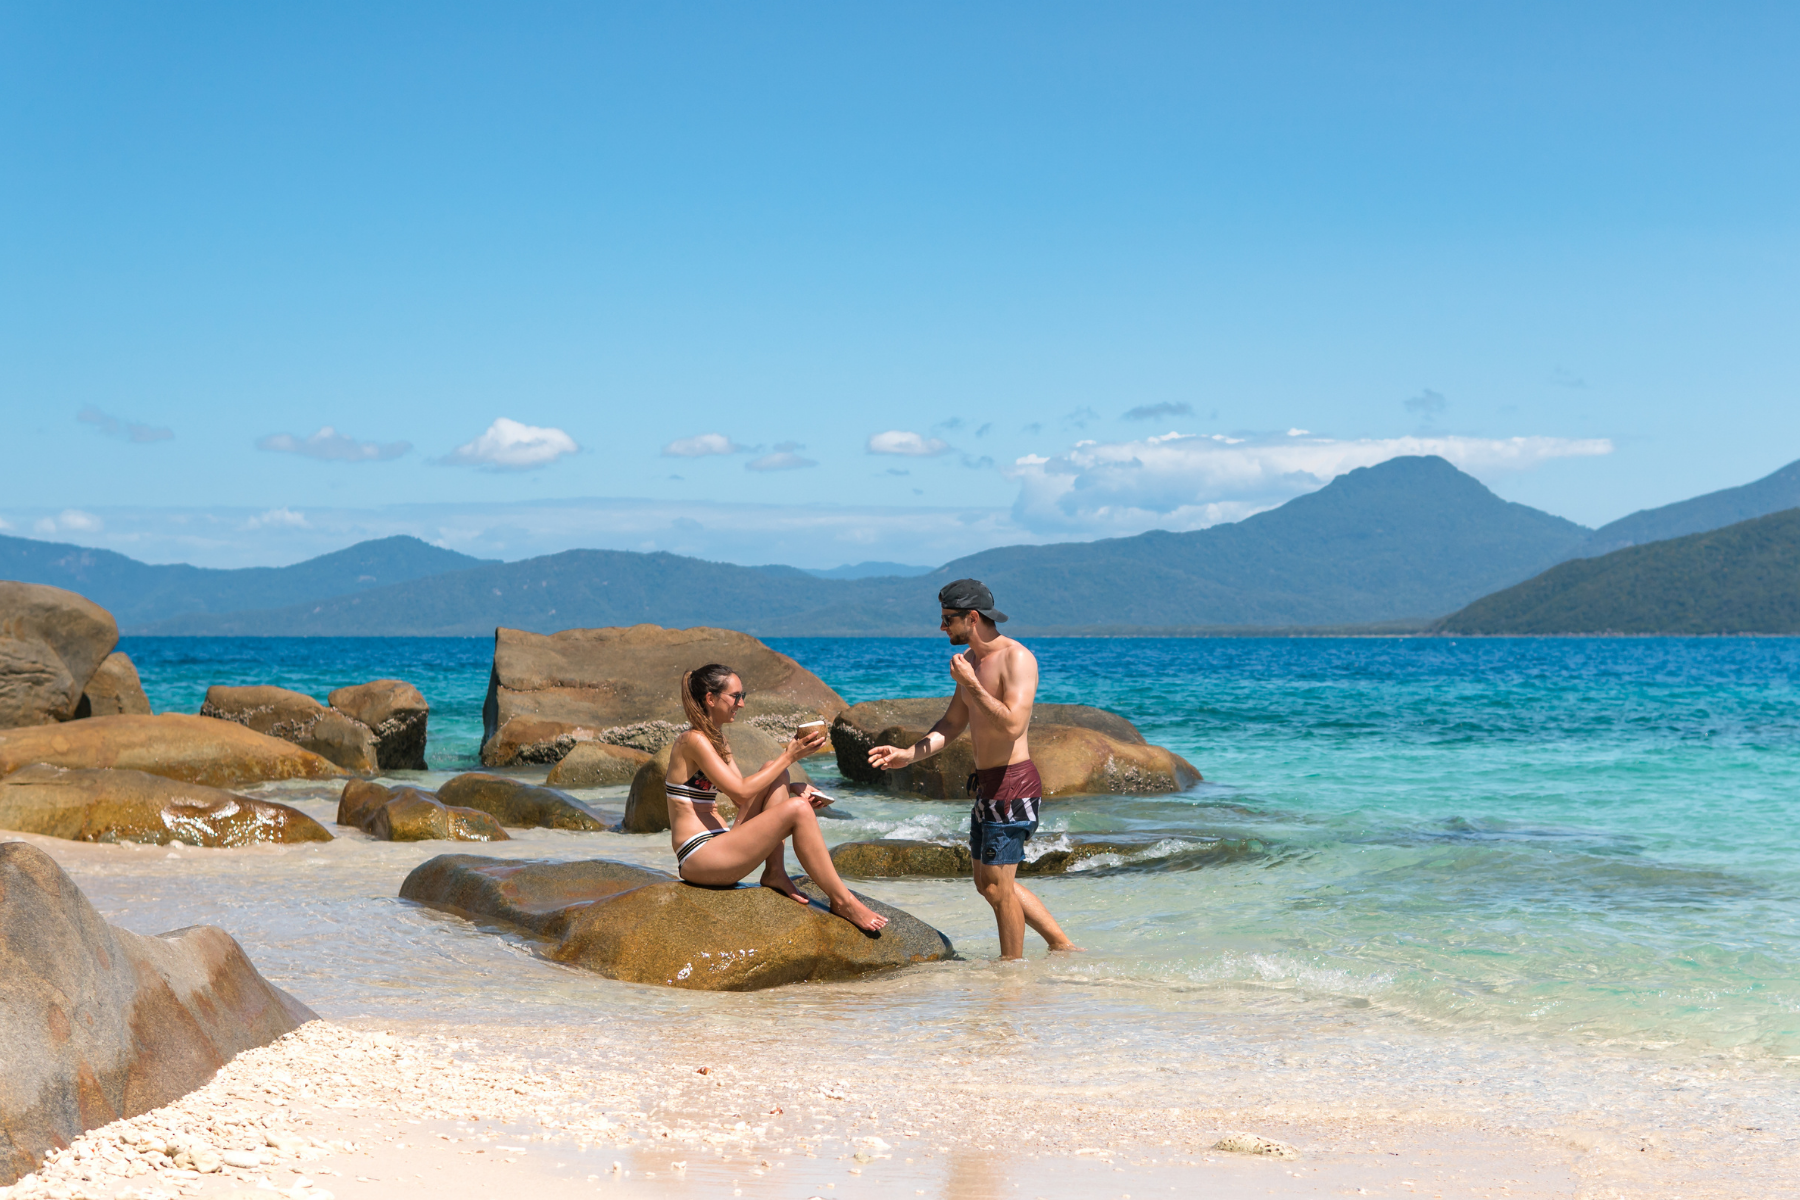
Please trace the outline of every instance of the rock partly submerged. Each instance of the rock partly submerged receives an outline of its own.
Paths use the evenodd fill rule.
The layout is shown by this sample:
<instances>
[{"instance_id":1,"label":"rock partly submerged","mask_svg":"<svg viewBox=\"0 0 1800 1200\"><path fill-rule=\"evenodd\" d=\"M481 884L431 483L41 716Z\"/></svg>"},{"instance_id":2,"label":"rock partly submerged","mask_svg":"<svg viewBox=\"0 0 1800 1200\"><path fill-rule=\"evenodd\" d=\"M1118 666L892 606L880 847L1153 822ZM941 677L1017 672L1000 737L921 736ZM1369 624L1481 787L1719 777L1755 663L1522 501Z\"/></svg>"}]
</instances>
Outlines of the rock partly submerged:
<instances>
[{"instance_id":1,"label":"rock partly submerged","mask_svg":"<svg viewBox=\"0 0 1800 1200\"><path fill-rule=\"evenodd\" d=\"M929 730L945 713L952 697L939 696L866 701L853 706L835 716L830 731L839 770L845 778L861 783L885 786L886 773L869 765L868 751L881 742L877 740L882 731L896 728ZM1064 725L1091 729L1124 744L1146 744L1144 736L1127 718L1111 711L1084 705L1043 703L1034 706L1031 723L1033 729L1042 724ZM966 731L957 741L968 742Z\"/></svg>"},{"instance_id":2,"label":"rock partly submerged","mask_svg":"<svg viewBox=\"0 0 1800 1200\"><path fill-rule=\"evenodd\" d=\"M1031 726L1029 733L1031 757L1040 775L1045 800L1082 795L1146 795L1179 792L1201 781L1201 775L1187 760L1160 746L1119 741L1098 731L1081 727L1046 723ZM966 736L956 739L937 755L894 771L881 772L882 782L891 793L915 799L962 801L968 798L967 780L975 768L973 746ZM929 727L890 727L879 732L872 741L876 745L910 746L924 736Z\"/></svg>"},{"instance_id":3,"label":"rock partly submerged","mask_svg":"<svg viewBox=\"0 0 1800 1200\"><path fill-rule=\"evenodd\" d=\"M0 779L0 828L84 842L157 844L182 843L205 848L330 841L333 836L308 815L288 806L133 770L107 769L94 770L68 769L38 764L25 767Z\"/></svg>"},{"instance_id":4,"label":"rock partly submerged","mask_svg":"<svg viewBox=\"0 0 1800 1200\"><path fill-rule=\"evenodd\" d=\"M457 776L439 786L437 797L443 804L478 810L494 817L503 826L519 828L535 827L583 831L601 831L611 827L601 816L580 801L558 790L497 774L469 772Z\"/></svg>"},{"instance_id":5,"label":"rock partly submerged","mask_svg":"<svg viewBox=\"0 0 1800 1200\"><path fill-rule=\"evenodd\" d=\"M345 771L325 758L280 739L266 736L234 723L181 714L102 716L61 724L0 731L0 776L35 763L85 769L129 769L215 787L230 787L271 780L341 778Z\"/></svg>"},{"instance_id":6,"label":"rock partly submerged","mask_svg":"<svg viewBox=\"0 0 1800 1200\"><path fill-rule=\"evenodd\" d=\"M367 775L378 770L377 746L373 732L363 723L300 692L268 685L234 687L217 685L208 689L199 716L236 723L256 732L292 743L318 754L346 770Z\"/></svg>"},{"instance_id":7,"label":"rock partly submerged","mask_svg":"<svg viewBox=\"0 0 1800 1200\"><path fill-rule=\"evenodd\" d=\"M677 727L686 721L679 697L679 683L685 671L713 662L723 662L738 671L749 693L739 721L763 725L783 736L800 720L828 720L846 706L840 696L792 659L737 631L702 627L680 630L646 624L630 627L567 630L549 636L505 628L496 631L494 656L484 714L483 763L490 766L558 761L582 741L611 741L609 732L658 721Z\"/></svg>"},{"instance_id":8,"label":"rock partly submerged","mask_svg":"<svg viewBox=\"0 0 1800 1200\"><path fill-rule=\"evenodd\" d=\"M1189 835L1060 835L1028 843L1027 853L1034 856L1019 864L1018 877L1057 875L1073 872L1125 870L1133 872L1191 870L1261 858L1268 852L1264 844L1255 840L1196 838ZM972 859L969 844L897 839L841 843L832 850L833 865L844 878L956 878L972 876Z\"/></svg>"},{"instance_id":9,"label":"rock partly submerged","mask_svg":"<svg viewBox=\"0 0 1800 1200\"><path fill-rule=\"evenodd\" d=\"M670 827L665 793L666 775L672 747L664 747L641 764L633 778L621 829L629 833L651 833L667 831ZM734 722L726 725L724 733L734 761L742 774L753 775L784 751L786 743L755 726ZM729 797L721 796L716 806L720 818L728 823L736 818L738 808ZM796 764L790 768L790 779L796 782L813 782L803 767Z\"/></svg>"},{"instance_id":10,"label":"rock partly submerged","mask_svg":"<svg viewBox=\"0 0 1800 1200\"><path fill-rule=\"evenodd\" d=\"M382 771L427 769L425 751L428 735L429 706L421 692L411 684L399 680L382 679L333 690L327 698L331 707L355 719L371 731L375 741L377 765Z\"/></svg>"},{"instance_id":11,"label":"rock partly submerged","mask_svg":"<svg viewBox=\"0 0 1800 1200\"><path fill-rule=\"evenodd\" d=\"M805 906L765 888L749 885L726 888L701 888L643 868L612 862L544 863L449 855L420 864L402 885L400 896L481 921L508 924L556 941L547 957L619 980L701 990L748 991L797 982L848 979L875 971L954 957L954 949L943 934L906 913L859 893L857 898L890 919L880 934L867 934L829 912L817 887L802 877L794 882L815 901Z\"/></svg>"},{"instance_id":12,"label":"rock partly submerged","mask_svg":"<svg viewBox=\"0 0 1800 1200\"><path fill-rule=\"evenodd\" d=\"M74 720L86 685L117 644L118 626L108 611L74 592L46 585L0 580L0 728L36 726Z\"/></svg>"},{"instance_id":13,"label":"rock partly submerged","mask_svg":"<svg viewBox=\"0 0 1800 1200\"><path fill-rule=\"evenodd\" d=\"M433 793L410 786L391 788L371 781L354 779L347 782L341 796L335 823L360 829L383 841L450 840L484 842L511 840L500 824L492 815L476 809L446 805Z\"/></svg>"},{"instance_id":14,"label":"rock partly submerged","mask_svg":"<svg viewBox=\"0 0 1800 1200\"><path fill-rule=\"evenodd\" d=\"M577 745L551 769L546 783L554 787L599 787L629 785L641 766L652 758L652 754L629 746L597 742L584 742Z\"/></svg>"},{"instance_id":15,"label":"rock partly submerged","mask_svg":"<svg viewBox=\"0 0 1800 1200\"><path fill-rule=\"evenodd\" d=\"M1136 727L1117 713L1082 705L1042 704L1035 706L1029 732L1032 756L1042 778L1047 798L1088 794L1156 794L1180 791L1200 781L1200 773L1176 753L1148 744ZM919 740L944 713L950 697L928 697L864 702L837 715L830 730L841 775L912 798L957 800L967 797L967 777L974 769L973 745L966 731L934 757L890 773L869 766L867 753L876 745L909 746Z\"/></svg>"},{"instance_id":16,"label":"rock partly submerged","mask_svg":"<svg viewBox=\"0 0 1800 1200\"><path fill-rule=\"evenodd\" d=\"M43 1155L91 1129L168 1104L205 1083L224 1063L245 1049L268 1044L315 1015L260 975L236 942L221 929L201 925L148 938L107 924L52 858L27 842L0 843L0 1046L5 1046L5 1070L0 1071L0 1187L30 1173Z\"/></svg>"}]
</instances>

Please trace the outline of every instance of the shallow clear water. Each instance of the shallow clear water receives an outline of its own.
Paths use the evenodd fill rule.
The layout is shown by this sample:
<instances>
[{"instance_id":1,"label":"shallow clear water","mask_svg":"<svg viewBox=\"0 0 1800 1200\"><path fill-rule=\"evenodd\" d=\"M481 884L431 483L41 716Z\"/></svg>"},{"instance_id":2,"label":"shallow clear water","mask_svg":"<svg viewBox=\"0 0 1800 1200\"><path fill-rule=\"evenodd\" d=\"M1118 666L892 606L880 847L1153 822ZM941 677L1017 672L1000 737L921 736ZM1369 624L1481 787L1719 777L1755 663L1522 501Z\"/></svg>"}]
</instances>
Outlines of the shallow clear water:
<instances>
[{"instance_id":1,"label":"shallow clear water","mask_svg":"<svg viewBox=\"0 0 1800 1200\"><path fill-rule=\"evenodd\" d=\"M861 887L944 928L969 960L862 982L725 998L613 984L542 962L528 947L393 899L404 872L444 846L377 844L352 834L324 847L226 852L93 848L70 864L109 917L146 931L206 920L231 929L263 967L325 1013L479 1021L528 1010L547 1023L658 1021L672 1012L723 1022L866 1022L917 1041L977 1042L998 1028L1040 1054L1106 1047L1115 1065L1209 1036L1219 1021L1252 1020L1290 1056L1323 1055L1350 1020L1370 1037L1403 1038L1422 1072L1449 1043L1507 1050L1553 1043L1718 1054L1776 1070L1800 1052L1800 643L1783 640L1066 640L1037 641L1045 699L1111 707L1196 764L1208 781L1177 797L1093 797L1048 804L1041 839L1078 831L1153 833L1176 845L1216 836L1257 840L1262 852L1186 870L1120 863L1032 884L1087 953L1031 970L1032 1021L996 1018L993 920L966 881L873 881ZM275 682L311 692L385 675L416 682L432 702L432 776L474 765L491 643L473 639L126 639L156 708L195 712L209 683ZM790 639L775 642L851 700L947 692L947 649L939 642ZM822 774L853 818L828 824L829 838L959 837L967 821L961 805L895 801L834 780ZM510 855L608 856L670 866L667 838L529 831L496 851ZM328 821L333 798L314 788L273 788ZM623 806L618 789L584 794L604 809Z\"/></svg>"}]
</instances>

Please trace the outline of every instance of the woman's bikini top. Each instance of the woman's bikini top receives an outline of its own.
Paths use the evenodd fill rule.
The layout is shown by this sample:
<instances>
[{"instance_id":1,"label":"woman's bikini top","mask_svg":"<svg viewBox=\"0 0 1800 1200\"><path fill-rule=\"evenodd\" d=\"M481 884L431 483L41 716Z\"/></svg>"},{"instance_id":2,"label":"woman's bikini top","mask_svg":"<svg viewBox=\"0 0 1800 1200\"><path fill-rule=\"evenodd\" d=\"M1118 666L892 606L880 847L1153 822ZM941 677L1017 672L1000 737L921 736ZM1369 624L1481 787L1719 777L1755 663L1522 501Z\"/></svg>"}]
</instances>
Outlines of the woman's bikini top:
<instances>
[{"instance_id":1,"label":"woman's bikini top","mask_svg":"<svg viewBox=\"0 0 1800 1200\"><path fill-rule=\"evenodd\" d=\"M716 804L717 790L701 771L697 771L684 783L667 782L664 788L670 797L682 799L694 804L712 806Z\"/></svg>"}]
</instances>

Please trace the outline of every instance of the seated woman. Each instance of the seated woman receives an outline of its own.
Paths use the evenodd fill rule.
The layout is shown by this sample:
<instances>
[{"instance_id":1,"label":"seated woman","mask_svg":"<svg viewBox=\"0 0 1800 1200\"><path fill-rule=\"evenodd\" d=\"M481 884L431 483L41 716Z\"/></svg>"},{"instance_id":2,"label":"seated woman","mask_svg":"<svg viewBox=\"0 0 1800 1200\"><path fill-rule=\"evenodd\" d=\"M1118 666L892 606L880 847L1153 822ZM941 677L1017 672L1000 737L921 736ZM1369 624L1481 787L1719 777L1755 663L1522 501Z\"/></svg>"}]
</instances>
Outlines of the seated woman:
<instances>
[{"instance_id":1,"label":"seated woman","mask_svg":"<svg viewBox=\"0 0 1800 1200\"><path fill-rule=\"evenodd\" d=\"M741 881L759 862L765 867L759 882L804 904L809 902L785 873L784 841L792 836L797 859L830 900L830 911L869 933L881 929L888 920L854 898L835 871L814 811L830 801L806 784L789 781L789 767L824 743L823 731L792 740L779 756L747 778L738 769L721 731L743 705L745 693L740 677L723 664L709 664L683 676L681 701L692 728L679 736L671 750L665 785L671 833L681 879L698 884L724 887ZM714 808L720 793L732 798L739 811L732 828L725 829Z\"/></svg>"}]
</instances>

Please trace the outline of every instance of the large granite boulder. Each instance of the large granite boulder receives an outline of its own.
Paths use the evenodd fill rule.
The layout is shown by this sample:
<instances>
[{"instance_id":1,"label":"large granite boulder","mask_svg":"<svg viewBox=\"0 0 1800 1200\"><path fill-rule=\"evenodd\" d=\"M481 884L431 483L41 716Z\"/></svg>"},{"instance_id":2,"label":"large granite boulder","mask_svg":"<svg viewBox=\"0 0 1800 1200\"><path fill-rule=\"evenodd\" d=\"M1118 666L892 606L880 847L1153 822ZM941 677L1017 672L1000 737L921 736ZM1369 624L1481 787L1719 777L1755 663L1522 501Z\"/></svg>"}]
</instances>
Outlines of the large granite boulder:
<instances>
[{"instance_id":1,"label":"large granite boulder","mask_svg":"<svg viewBox=\"0 0 1800 1200\"><path fill-rule=\"evenodd\" d=\"M201 925L149 938L108 925L50 856L26 842L0 843L0 1046L5 1047L5 1069L0 1072L0 1187L30 1173L50 1150L66 1146L82 1132L168 1104L207 1082L231 1057L290 1032L315 1014L260 976L237 943L221 929Z\"/></svg>"},{"instance_id":2,"label":"large granite boulder","mask_svg":"<svg viewBox=\"0 0 1800 1200\"><path fill-rule=\"evenodd\" d=\"M652 758L651 754L631 747L598 742L581 742L552 768L546 782L553 787L604 787L630 784L640 768Z\"/></svg>"},{"instance_id":3,"label":"large granite boulder","mask_svg":"<svg viewBox=\"0 0 1800 1200\"><path fill-rule=\"evenodd\" d=\"M557 941L548 957L620 980L702 990L747 991L796 982L848 979L874 971L954 957L954 948L943 934L904 912L859 893L858 898L890 920L878 934L868 934L830 914L817 887L803 877L794 882L816 902L803 907L769 889L751 885L706 889L622 863L525 863L468 856L444 856L417 867L402 886L401 895L481 921L506 922Z\"/></svg>"},{"instance_id":4,"label":"large granite boulder","mask_svg":"<svg viewBox=\"0 0 1800 1200\"><path fill-rule=\"evenodd\" d=\"M327 696L330 706L356 720L372 731L376 744L376 760L381 771L428 769L425 759L429 706L421 692L415 686L398 680L385 679L334 690Z\"/></svg>"},{"instance_id":5,"label":"large granite boulder","mask_svg":"<svg viewBox=\"0 0 1800 1200\"><path fill-rule=\"evenodd\" d=\"M74 719L86 684L118 642L118 628L110 613L78 594L47 585L0 581L0 728L34 726Z\"/></svg>"},{"instance_id":6,"label":"large granite boulder","mask_svg":"<svg viewBox=\"0 0 1800 1200\"><path fill-rule=\"evenodd\" d=\"M672 746L666 746L642 764L634 775L621 828L627 833L651 833L667 831L670 827L667 810L665 783ZM744 775L753 774L782 753L786 744L760 729L734 721L725 727L724 733L734 761ZM728 823L736 818L738 808L729 797L721 796L716 806L719 817ZM806 771L797 763L789 769L790 780L812 783Z\"/></svg>"},{"instance_id":7,"label":"large granite boulder","mask_svg":"<svg viewBox=\"0 0 1800 1200\"><path fill-rule=\"evenodd\" d=\"M494 774L471 772L456 776L439 787L437 797L444 804L477 810L492 815L503 826L519 828L535 827L587 831L602 831L610 827L598 814L580 801L557 790Z\"/></svg>"},{"instance_id":8,"label":"large granite boulder","mask_svg":"<svg viewBox=\"0 0 1800 1200\"><path fill-rule=\"evenodd\" d=\"M149 715L152 710L133 662L125 653L116 651L105 658L87 683L76 710L76 718L122 715Z\"/></svg>"},{"instance_id":9,"label":"large granite boulder","mask_svg":"<svg viewBox=\"0 0 1800 1200\"><path fill-rule=\"evenodd\" d=\"M175 842L207 847L232 847L268 843L285 844L332 840L331 834L309 816L288 806L134 770L104 769L69 769L39 764L25 767L0 779L0 828L86 842L164 844Z\"/></svg>"},{"instance_id":10,"label":"large granite boulder","mask_svg":"<svg viewBox=\"0 0 1800 1200\"><path fill-rule=\"evenodd\" d=\"M605 859L562 862L499 859L469 855L445 854L431 859L415 868L402 883L400 897L471 918L506 923L547 938L562 938L570 917L595 900L648 884L675 880L668 872Z\"/></svg>"},{"instance_id":11,"label":"large granite boulder","mask_svg":"<svg viewBox=\"0 0 1800 1200\"><path fill-rule=\"evenodd\" d=\"M896 744L877 741L884 731L897 728L927 731L945 714L951 696L866 701L836 715L830 731L839 771L847 780L884 787L886 773L869 765L868 752L877 744ZM1083 705L1041 703L1034 706L1031 727L1053 724L1090 729L1126 744L1146 744L1143 736L1130 721L1115 712ZM966 743L969 737L966 731L955 740Z\"/></svg>"},{"instance_id":12,"label":"large granite boulder","mask_svg":"<svg viewBox=\"0 0 1800 1200\"><path fill-rule=\"evenodd\" d=\"M1029 733L1032 760L1038 768L1046 799L1093 794L1161 794L1181 791L1201 781L1201 774L1184 759L1165 748L1141 743L1123 743L1095 730L1067 725L1033 724ZM967 782L975 767L973 747L966 735L955 740L940 753L913 765L880 773L889 791L908 798L959 801L968 799ZM924 736L926 728L890 727L877 734L874 745L910 746Z\"/></svg>"},{"instance_id":13,"label":"large granite boulder","mask_svg":"<svg viewBox=\"0 0 1800 1200\"><path fill-rule=\"evenodd\" d=\"M335 823L360 829L384 841L456 840L485 842L511 839L494 817L480 810L446 805L434 794L412 787L390 788L371 781L354 779L347 781L341 797Z\"/></svg>"},{"instance_id":14,"label":"large granite boulder","mask_svg":"<svg viewBox=\"0 0 1800 1200\"><path fill-rule=\"evenodd\" d=\"M1018 877L1066 874L1071 871L1126 869L1141 871L1188 870L1260 857L1266 852L1262 843L1252 840L1209 838L1198 839L1185 835L1053 835L1054 846L1019 864ZM833 864L844 878L955 878L972 876L972 856L967 842L947 843L894 839L842 843L831 850ZM1036 839L1028 845L1028 853L1041 850Z\"/></svg>"},{"instance_id":15,"label":"large granite boulder","mask_svg":"<svg viewBox=\"0 0 1800 1200\"><path fill-rule=\"evenodd\" d=\"M285 740L322 756L345 770L372 775L379 769L376 741L372 730L361 722L302 693L268 685L236 687L217 685L209 688L198 715L235 723L262 734Z\"/></svg>"},{"instance_id":16,"label":"large granite boulder","mask_svg":"<svg viewBox=\"0 0 1800 1200\"><path fill-rule=\"evenodd\" d=\"M325 758L280 739L269 737L234 723L181 714L98 717L56 725L0 731L0 776L34 763L89 769L110 768L138 770L192 783L229 787L269 780L339 778L345 772Z\"/></svg>"},{"instance_id":17,"label":"large granite boulder","mask_svg":"<svg viewBox=\"0 0 1800 1200\"><path fill-rule=\"evenodd\" d=\"M558 761L580 741L606 741L608 731L645 722L686 723L678 689L684 672L712 662L724 662L739 672L749 695L738 722L765 725L779 735L803 720L828 720L846 706L837 694L792 659L739 632L704 627L677 630L646 624L627 628L574 629L547 636L506 628L498 629L484 717L483 763L490 766Z\"/></svg>"}]
</instances>

